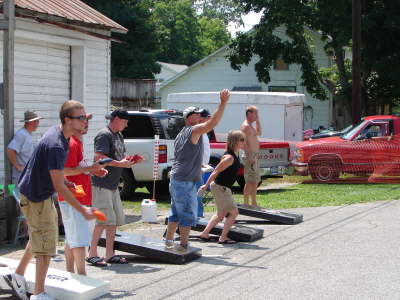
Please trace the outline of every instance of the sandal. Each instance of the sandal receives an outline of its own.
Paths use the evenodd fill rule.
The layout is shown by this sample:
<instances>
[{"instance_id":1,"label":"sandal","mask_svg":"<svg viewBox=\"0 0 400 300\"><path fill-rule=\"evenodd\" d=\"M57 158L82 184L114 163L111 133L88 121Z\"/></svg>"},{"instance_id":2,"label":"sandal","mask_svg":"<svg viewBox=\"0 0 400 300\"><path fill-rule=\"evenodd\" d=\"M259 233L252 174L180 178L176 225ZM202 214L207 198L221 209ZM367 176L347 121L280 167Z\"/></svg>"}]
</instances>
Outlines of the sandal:
<instances>
[{"instance_id":1,"label":"sandal","mask_svg":"<svg viewBox=\"0 0 400 300\"><path fill-rule=\"evenodd\" d=\"M235 244L238 242L230 239L227 239L223 241L218 241L218 244Z\"/></svg>"},{"instance_id":2,"label":"sandal","mask_svg":"<svg viewBox=\"0 0 400 300\"><path fill-rule=\"evenodd\" d=\"M125 258L119 255L115 255L113 256L107 260L106 261L107 263L116 264L127 264L128 262Z\"/></svg>"},{"instance_id":3,"label":"sandal","mask_svg":"<svg viewBox=\"0 0 400 300\"><path fill-rule=\"evenodd\" d=\"M104 261L104 259L97 256L92 256L94 257L88 257L84 260L92 265L98 267L104 267L109 265Z\"/></svg>"}]
</instances>

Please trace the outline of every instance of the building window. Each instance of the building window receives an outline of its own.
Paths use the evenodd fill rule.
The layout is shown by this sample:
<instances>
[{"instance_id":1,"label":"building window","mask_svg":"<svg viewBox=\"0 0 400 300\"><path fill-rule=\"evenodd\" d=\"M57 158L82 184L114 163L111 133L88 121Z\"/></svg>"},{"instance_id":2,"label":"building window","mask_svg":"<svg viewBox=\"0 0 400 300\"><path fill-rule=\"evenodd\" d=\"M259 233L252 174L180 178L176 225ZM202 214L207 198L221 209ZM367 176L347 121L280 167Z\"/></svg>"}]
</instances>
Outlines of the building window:
<instances>
[{"instance_id":1,"label":"building window","mask_svg":"<svg viewBox=\"0 0 400 300\"><path fill-rule=\"evenodd\" d=\"M274 70L289 70L289 66L283 59L279 58L274 61Z\"/></svg>"},{"instance_id":2,"label":"building window","mask_svg":"<svg viewBox=\"0 0 400 300\"><path fill-rule=\"evenodd\" d=\"M249 87L243 86L235 86L230 90L233 91L250 91L261 92L262 90L261 86L247 86Z\"/></svg>"},{"instance_id":3,"label":"building window","mask_svg":"<svg viewBox=\"0 0 400 300\"><path fill-rule=\"evenodd\" d=\"M268 89L269 92L296 92L296 86L269 86Z\"/></svg>"}]
</instances>

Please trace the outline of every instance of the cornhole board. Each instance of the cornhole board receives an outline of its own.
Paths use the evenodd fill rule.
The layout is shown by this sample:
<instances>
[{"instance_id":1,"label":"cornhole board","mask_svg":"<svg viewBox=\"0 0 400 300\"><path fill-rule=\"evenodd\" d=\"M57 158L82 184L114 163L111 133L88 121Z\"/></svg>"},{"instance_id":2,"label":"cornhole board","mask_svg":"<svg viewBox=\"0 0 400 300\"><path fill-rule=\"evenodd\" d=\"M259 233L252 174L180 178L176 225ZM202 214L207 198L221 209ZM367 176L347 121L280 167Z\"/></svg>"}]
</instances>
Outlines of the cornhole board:
<instances>
[{"instance_id":1,"label":"cornhole board","mask_svg":"<svg viewBox=\"0 0 400 300\"><path fill-rule=\"evenodd\" d=\"M52 268L49 267L45 282L45 290L48 294L57 299L68 300L85 300L94 299L109 293L110 283L90 277L72 273ZM0 276L14 272L18 265L19 261L3 257L0 257ZM29 264L25 273L25 277L28 287L28 292L33 294L35 282L35 264Z\"/></svg>"},{"instance_id":2,"label":"cornhole board","mask_svg":"<svg viewBox=\"0 0 400 300\"><path fill-rule=\"evenodd\" d=\"M117 232L115 238L114 249L125 252L135 254L159 261L162 261L175 264L184 264L202 256L202 250L199 248L191 247L189 246L186 252L180 252L173 249L165 249L165 241L130 233L121 232ZM100 239L98 245L104 247L106 244L105 234Z\"/></svg>"},{"instance_id":3,"label":"cornhole board","mask_svg":"<svg viewBox=\"0 0 400 300\"><path fill-rule=\"evenodd\" d=\"M233 240L240 242L251 242L262 238L263 236L264 230L259 228L255 228L239 225L233 225L228 233L228 237ZM208 220L204 218L200 218L196 226L192 226L191 230L198 231L203 231L208 224ZM210 233L217 235L221 235L223 228L223 223L220 223L212 229Z\"/></svg>"},{"instance_id":4,"label":"cornhole board","mask_svg":"<svg viewBox=\"0 0 400 300\"><path fill-rule=\"evenodd\" d=\"M241 204L237 204L239 214L253 217L267 220L278 223L290 225L294 225L303 222L303 215L299 214L292 213L266 209L259 209L248 207L246 207Z\"/></svg>"}]
</instances>

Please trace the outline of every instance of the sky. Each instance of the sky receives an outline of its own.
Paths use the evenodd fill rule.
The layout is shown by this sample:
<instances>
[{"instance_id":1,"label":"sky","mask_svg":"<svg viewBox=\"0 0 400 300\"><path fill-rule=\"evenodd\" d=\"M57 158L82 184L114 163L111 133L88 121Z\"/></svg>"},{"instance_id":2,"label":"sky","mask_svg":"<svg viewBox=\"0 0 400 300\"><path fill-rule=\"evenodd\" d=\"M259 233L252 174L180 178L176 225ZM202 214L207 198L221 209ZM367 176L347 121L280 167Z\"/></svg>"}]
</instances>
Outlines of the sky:
<instances>
[{"instance_id":1,"label":"sky","mask_svg":"<svg viewBox=\"0 0 400 300\"><path fill-rule=\"evenodd\" d=\"M244 16L243 17L244 26L241 26L237 28L234 23L230 23L228 26L228 29L232 36L235 37L236 33L236 32L240 31L245 32L251 29L254 25L258 24L259 21L262 14L263 13L259 13L251 12L250 13Z\"/></svg>"}]
</instances>

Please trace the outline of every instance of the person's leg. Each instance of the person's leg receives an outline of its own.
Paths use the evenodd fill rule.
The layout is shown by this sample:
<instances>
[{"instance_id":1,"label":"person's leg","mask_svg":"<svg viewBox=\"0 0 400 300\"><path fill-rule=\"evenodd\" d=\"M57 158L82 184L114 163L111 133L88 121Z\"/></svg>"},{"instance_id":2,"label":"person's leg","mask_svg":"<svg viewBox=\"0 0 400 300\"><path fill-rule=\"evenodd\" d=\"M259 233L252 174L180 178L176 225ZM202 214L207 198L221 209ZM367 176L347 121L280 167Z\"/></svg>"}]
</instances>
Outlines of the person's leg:
<instances>
[{"instance_id":1,"label":"person's leg","mask_svg":"<svg viewBox=\"0 0 400 300\"><path fill-rule=\"evenodd\" d=\"M32 257L31 248L31 244L29 240L25 248L24 253L15 271L15 273L19 275L24 276L26 269L33 256Z\"/></svg>"},{"instance_id":2,"label":"person's leg","mask_svg":"<svg viewBox=\"0 0 400 300\"><path fill-rule=\"evenodd\" d=\"M114 245L116 229L116 226L112 225L107 225L106 227L105 225L106 237L106 248L105 259L106 261L111 258L114 254Z\"/></svg>"},{"instance_id":3,"label":"person's leg","mask_svg":"<svg viewBox=\"0 0 400 300\"><path fill-rule=\"evenodd\" d=\"M230 229L235 222L236 218L237 217L239 213L237 208L234 209L230 211L229 212L225 220L223 229L219 239L219 242L224 242L224 241L229 239L228 236Z\"/></svg>"},{"instance_id":4,"label":"person's leg","mask_svg":"<svg viewBox=\"0 0 400 300\"><path fill-rule=\"evenodd\" d=\"M105 226L96 224L94 228L92 238L89 252L88 256L91 257L98 257L97 247L98 245L99 240L105 228Z\"/></svg>"},{"instance_id":5,"label":"person's leg","mask_svg":"<svg viewBox=\"0 0 400 300\"><path fill-rule=\"evenodd\" d=\"M253 182L249 184L250 186L249 191L250 189L250 194L252 206L257 206L256 195L257 197L257 189L258 183L253 183Z\"/></svg>"},{"instance_id":6,"label":"person's leg","mask_svg":"<svg viewBox=\"0 0 400 300\"><path fill-rule=\"evenodd\" d=\"M244 206L249 206L249 196L251 193L251 184L247 182L246 182L244 187L243 194L243 202Z\"/></svg>"},{"instance_id":7,"label":"person's leg","mask_svg":"<svg viewBox=\"0 0 400 300\"><path fill-rule=\"evenodd\" d=\"M74 257L72 249L71 249L67 243L66 243L64 247L66 263L66 268L67 272L75 273L74 264Z\"/></svg>"},{"instance_id":8,"label":"person's leg","mask_svg":"<svg viewBox=\"0 0 400 300\"><path fill-rule=\"evenodd\" d=\"M72 249L73 258L75 262L77 273L81 275L86 275L85 262L85 247L78 247Z\"/></svg>"},{"instance_id":9,"label":"person's leg","mask_svg":"<svg viewBox=\"0 0 400 300\"><path fill-rule=\"evenodd\" d=\"M180 234L180 242L181 246L186 247L188 246L188 241L191 228L190 226L179 226Z\"/></svg>"},{"instance_id":10,"label":"person's leg","mask_svg":"<svg viewBox=\"0 0 400 300\"><path fill-rule=\"evenodd\" d=\"M199 236L200 238L209 239L209 235L212 229L221 221L222 221L223 217L222 215L222 218L216 214L211 217L206 227L201 233Z\"/></svg>"},{"instance_id":11,"label":"person's leg","mask_svg":"<svg viewBox=\"0 0 400 300\"><path fill-rule=\"evenodd\" d=\"M37 255L36 258L36 265L35 284L35 288L34 295L37 295L43 292L44 292L45 282L45 280L49 266L50 260L51 255Z\"/></svg>"},{"instance_id":12,"label":"person's leg","mask_svg":"<svg viewBox=\"0 0 400 300\"><path fill-rule=\"evenodd\" d=\"M167 242L168 241L173 241L174 239L174 235L178 226L178 222L176 222L168 221L166 237Z\"/></svg>"}]
</instances>

